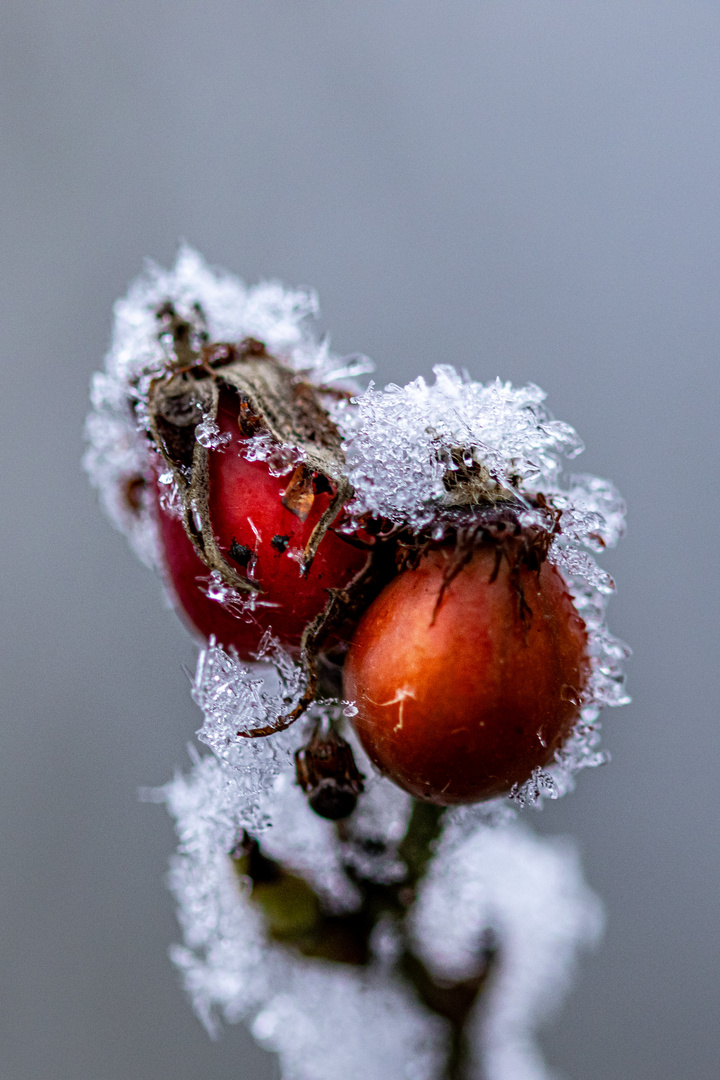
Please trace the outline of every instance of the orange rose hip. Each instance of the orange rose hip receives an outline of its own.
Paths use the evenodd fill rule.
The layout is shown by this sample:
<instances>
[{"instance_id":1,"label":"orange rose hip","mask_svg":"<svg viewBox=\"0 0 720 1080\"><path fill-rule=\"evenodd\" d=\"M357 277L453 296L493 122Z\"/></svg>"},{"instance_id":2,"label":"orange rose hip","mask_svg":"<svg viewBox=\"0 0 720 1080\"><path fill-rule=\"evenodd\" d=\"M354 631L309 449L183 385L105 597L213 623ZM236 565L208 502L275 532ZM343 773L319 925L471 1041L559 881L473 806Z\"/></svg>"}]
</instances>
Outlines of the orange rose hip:
<instances>
[{"instance_id":1,"label":"orange rose hip","mask_svg":"<svg viewBox=\"0 0 720 1080\"><path fill-rule=\"evenodd\" d=\"M502 795L529 779L534 769L550 764L578 718L589 671L586 630L557 568L544 560L537 570L502 558L497 569L497 546L487 543L477 547L468 563L448 581L454 550L444 547L423 556L416 569L405 570L389 583L363 615L353 639L344 668L344 694L359 708L353 724L374 765L414 797L442 805L471 803Z\"/></svg>"}]
</instances>

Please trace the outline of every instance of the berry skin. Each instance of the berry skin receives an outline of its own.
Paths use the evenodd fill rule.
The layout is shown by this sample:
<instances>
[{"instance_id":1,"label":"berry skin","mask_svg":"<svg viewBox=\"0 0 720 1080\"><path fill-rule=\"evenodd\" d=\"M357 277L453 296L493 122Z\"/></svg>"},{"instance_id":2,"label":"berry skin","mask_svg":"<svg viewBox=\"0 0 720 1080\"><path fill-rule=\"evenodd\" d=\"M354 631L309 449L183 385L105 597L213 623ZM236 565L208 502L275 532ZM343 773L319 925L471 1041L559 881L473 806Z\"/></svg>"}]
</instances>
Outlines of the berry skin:
<instances>
[{"instance_id":1,"label":"berry skin","mask_svg":"<svg viewBox=\"0 0 720 1080\"><path fill-rule=\"evenodd\" d=\"M212 530L225 563L238 575L260 586L258 593L241 593L239 604L251 600L245 610L237 614L205 595L210 571L195 550L181 522L158 509L159 525L167 573L178 603L191 625L206 639L213 633L222 645L235 648L242 659L251 659L268 628L292 654L298 654L304 629L326 609L330 589L343 589L366 564L367 556L331 530L325 533L307 573L303 573L302 557L311 534L335 496L334 488L326 478L301 466L282 476L273 476L266 461L248 461L244 455L249 440L239 427L237 395L227 392L222 394L217 419L218 431L230 441L208 454L209 516Z\"/></svg>"},{"instance_id":2,"label":"berry skin","mask_svg":"<svg viewBox=\"0 0 720 1080\"><path fill-rule=\"evenodd\" d=\"M206 593L210 571L197 554L180 520L165 511L156 503L156 514L166 582L170 589L176 612L189 630L207 641L212 633L221 644L235 647L241 656L248 657L259 641L257 625L247 621L250 616L239 617L218 602L209 598Z\"/></svg>"},{"instance_id":3,"label":"berry skin","mask_svg":"<svg viewBox=\"0 0 720 1080\"><path fill-rule=\"evenodd\" d=\"M452 577L453 550L444 547L424 555L416 568L403 571L385 588L365 612L354 635L344 667L344 695L359 707L354 723L367 754L382 772L413 796L441 805L471 803L509 793L514 785L527 781L535 768L549 764L576 722L589 672L586 631L558 570L545 560L536 569L498 557L498 547L487 542L476 549L469 562Z\"/></svg>"}]
</instances>

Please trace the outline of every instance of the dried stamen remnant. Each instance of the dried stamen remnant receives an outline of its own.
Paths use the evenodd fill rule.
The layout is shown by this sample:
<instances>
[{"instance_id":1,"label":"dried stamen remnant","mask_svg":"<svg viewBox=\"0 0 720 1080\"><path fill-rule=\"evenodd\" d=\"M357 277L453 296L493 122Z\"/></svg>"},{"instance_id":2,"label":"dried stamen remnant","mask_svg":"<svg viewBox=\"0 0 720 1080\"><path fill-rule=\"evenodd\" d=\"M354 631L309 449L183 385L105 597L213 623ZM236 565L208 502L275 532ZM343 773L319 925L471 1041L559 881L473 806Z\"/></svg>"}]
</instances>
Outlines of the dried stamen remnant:
<instances>
[{"instance_id":1,"label":"dried stamen remnant","mask_svg":"<svg viewBox=\"0 0 720 1080\"><path fill-rule=\"evenodd\" d=\"M200 304L196 302L193 306L192 321L188 321L178 313L174 304L169 299L157 309L156 316L160 329L159 336L161 341L168 341L173 356L171 363L176 370L183 370L196 364L199 350L207 340L207 329L205 315Z\"/></svg>"},{"instance_id":2,"label":"dried stamen remnant","mask_svg":"<svg viewBox=\"0 0 720 1080\"><path fill-rule=\"evenodd\" d=\"M470 522L450 530L441 542L431 542L423 548L410 553L410 565L417 566L421 556L433 548L440 548L448 556L433 615L434 622L449 586L462 570L470 563L481 546L488 545L494 548L494 564L489 580L490 585L496 581L503 561L509 566L511 585L515 594L518 617L527 630L532 619L532 611L526 602L521 577L521 570L530 570L539 574L555 538L561 532L560 525L561 512L550 507L542 494L537 494L534 499L537 509L545 514L546 524L521 525L516 508L491 506L479 509Z\"/></svg>"},{"instance_id":3,"label":"dried stamen remnant","mask_svg":"<svg viewBox=\"0 0 720 1080\"><path fill-rule=\"evenodd\" d=\"M282 504L293 513L302 521L306 520L311 510L315 497L312 474L306 465L301 464L295 469L282 497Z\"/></svg>"},{"instance_id":4,"label":"dried stamen remnant","mask_svg":"<svg viewBox=\"0 0 720 1080\"><path fill-rule=\"evenodd\" d=\"M204 346L201 353L202 365L210 368L216 369L232 362L236 359L236 351L235 346L229 343L222 342Z\"/></svg>"},{"instance_id":5,"label":"dried stamen remnant","mask_svg":"<svg viewBox=\"0 0 720 1080\"><path fill-rule=\"evenodd\" d=\"M331 727L324 733L318 724L308 744L298 750L295 757L297 782L308 796L309 805L320 816L332 820L340 820L348 817L355 808L358 796L364 789L363 776L357 768L350 744Z\"/></svg>"},{"instance_id":6,"label":"dried stamen remnant","mask_svg":"<svg viewBox=\"0 0 720 1080\"><path fill-rule=\"evenodd\" d=\"M251 438L258 433L263 430L263 423L261 417L255 413L247 399L240 397L238 403L238 415L237 420L238 426L241 436L247 438Z\"/></svg>"},{"instance_id":7,"label":"dried stamen remnant","mask_svg":"<svg viewBox=\"0 0 720 1080\"><path fill-rule=\"evenodd\" d=\"M253 337L246 337L241 342L238 351L242 357L259 357L267 355L265 343Z\"/></svg>"},{"instance_id":8,"label":"dried stamen remnant","mask_svg":"<svg viewBox=\"0 0 720 1080\"><path fill-rule=\"evenodd\" d=\"M501 485L491 474L487 466L475 459L471 450L456 447L446 452L447 468L442 478L442 483L446 493L440 505L456 507L510 501L514 500L514 493Z\"/></svg>"}]
</instances>

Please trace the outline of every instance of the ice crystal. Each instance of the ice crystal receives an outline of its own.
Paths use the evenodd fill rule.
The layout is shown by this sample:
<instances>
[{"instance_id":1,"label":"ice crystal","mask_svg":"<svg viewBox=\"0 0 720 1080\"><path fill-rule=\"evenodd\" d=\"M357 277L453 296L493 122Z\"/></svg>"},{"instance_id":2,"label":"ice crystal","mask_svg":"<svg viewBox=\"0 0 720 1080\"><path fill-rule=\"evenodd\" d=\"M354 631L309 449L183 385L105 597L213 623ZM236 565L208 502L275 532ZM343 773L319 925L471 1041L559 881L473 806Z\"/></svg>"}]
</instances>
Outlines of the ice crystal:
<instances>
[{"instance_id":1,"label":"ice crystal","mask_svg":"<svg viewBox=\"0 0 720 1080\"><path fill-rule=\"evenodd\" d=\"M302 460L302 455L296 447L284 446L279 444L273 437L266 433L260 432L251 439L245 441L242 448L244 458L249 461L266 461L270 475L277 477L286 475L294 469Z\"/></svg>"},{"instance_id":2,"label":"ice crystal","mask_svg":"<svg viewBox=\"0 0 720 1080\"><path fill-rule=\"evenodd\" d=\"M301 692L303 683L301 672L270 638L266 637L263 651L271 656L275 663L250 665L243 664L213 642L200 652L192 689L192 696L203 712L203 724L197 733L199 740L208 746L232 773L238 796L242 795L249 821L255 826L262 821L261 799L284 764L288 763L295 748L300 728L282 732L271 738L244 737L250 732L274 723L293 708Z\"/></svg>"},{"instance_id":3,"label":"ice crystal","mask_svg":"<svg viewBox=\"0 0 720 1080\"><path fill-rule=\"evenodd\" d=\"M196 440L202 445L209 449L216 450L221 449L232 441L232 436L229 432L221 433L216 421L211 417L207 415L197 427L195 433Z\"/></svg>"},{"instance_id":4,"label":"ice crystal","mask_svg":"<svg viewBox=\"0 0 720 1080\"><path fill-rule=\"evenodd\" d=\"M376 959L364 968L305 958L268 940L257 909L235 874L228 854L247 822L235 776L212 757L199 759L189 774L179 776L158 793L175 817L180 844L171 866L170 881L177 903L185 943L172 951L198 1015L214 1034L219 1020L250 1019L255 1036L280 1054L284 1080L372 1080L381 1075L387 1080L437 1080L447 1048L446 1024L423 1007L395 969L391 930L385 925L376 936ZM475 1073L482 1068L488 1080L546 1080L548 1074L534 1042L534 1032L566 987L578 949L593 942L602 924L599 903L583 882L576 855L568 845L537 838L517 824L494 827L478 822L469 832L450 819L409 920L415 950L438 980L458 980L474 975L483 943L491 936L498 950L498 968L470 1027ZM267 851L304 876L338 910L350 910L358 902L347 876L344 849L333 826L313 816L291 785L278 776L261 840Z\"/></svg>"},{"instance_id":5,"label":"ice crystal","mask_svg":"<svg viewBox=\"0 0 720 1080\"><path fill-rule=\"evenodd\" d=\"M281 862L309 873L316 882L330 865L322 839L333 826L313 814L294 779L293 760L295 751L306 741L315 724L324 717L339 725L348 706L330 701L314 702L301 721L269 738L247 738L248 733L275 723L293 708L305 684L302 671L268 634L259 655L266 658L264 663L244 664L213 642L200 653L191 691L203 714L203 724L197 733L199 740L209 747L227 770L246 825L256 830L274 824L269 851ZM360 769L366 777L366 791L347 826L342 858L369 879L381 882L397 880L404 870L397 856L397 845L406 832L412 799L376 772L353 733L346 731ZM309 846L316 845L312 873L308 867ZM305 863L296 863L304 850ZM342 904L341 893L335 898Z\"/></svg>"}]
</instances>

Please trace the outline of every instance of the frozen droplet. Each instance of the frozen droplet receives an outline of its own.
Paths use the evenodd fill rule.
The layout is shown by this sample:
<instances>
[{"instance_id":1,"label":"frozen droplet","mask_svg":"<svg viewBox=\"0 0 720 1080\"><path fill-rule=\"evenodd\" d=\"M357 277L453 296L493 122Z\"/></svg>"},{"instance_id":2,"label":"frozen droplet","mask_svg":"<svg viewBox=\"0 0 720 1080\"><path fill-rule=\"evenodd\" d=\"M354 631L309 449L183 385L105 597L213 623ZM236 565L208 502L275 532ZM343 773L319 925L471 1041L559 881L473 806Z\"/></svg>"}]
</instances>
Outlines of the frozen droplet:
<instances>
[{"instance_id":1,"label":"frozen droplet","mask_svg":"<svg viewBox=\"0 0 720 1080\"><path fill-rule=\"evenodd\" d=\"M581 695L577 688L567 684L563 684L560 693L561 699L577 706L581 705Z\"/></svg>"}]
</instances>

